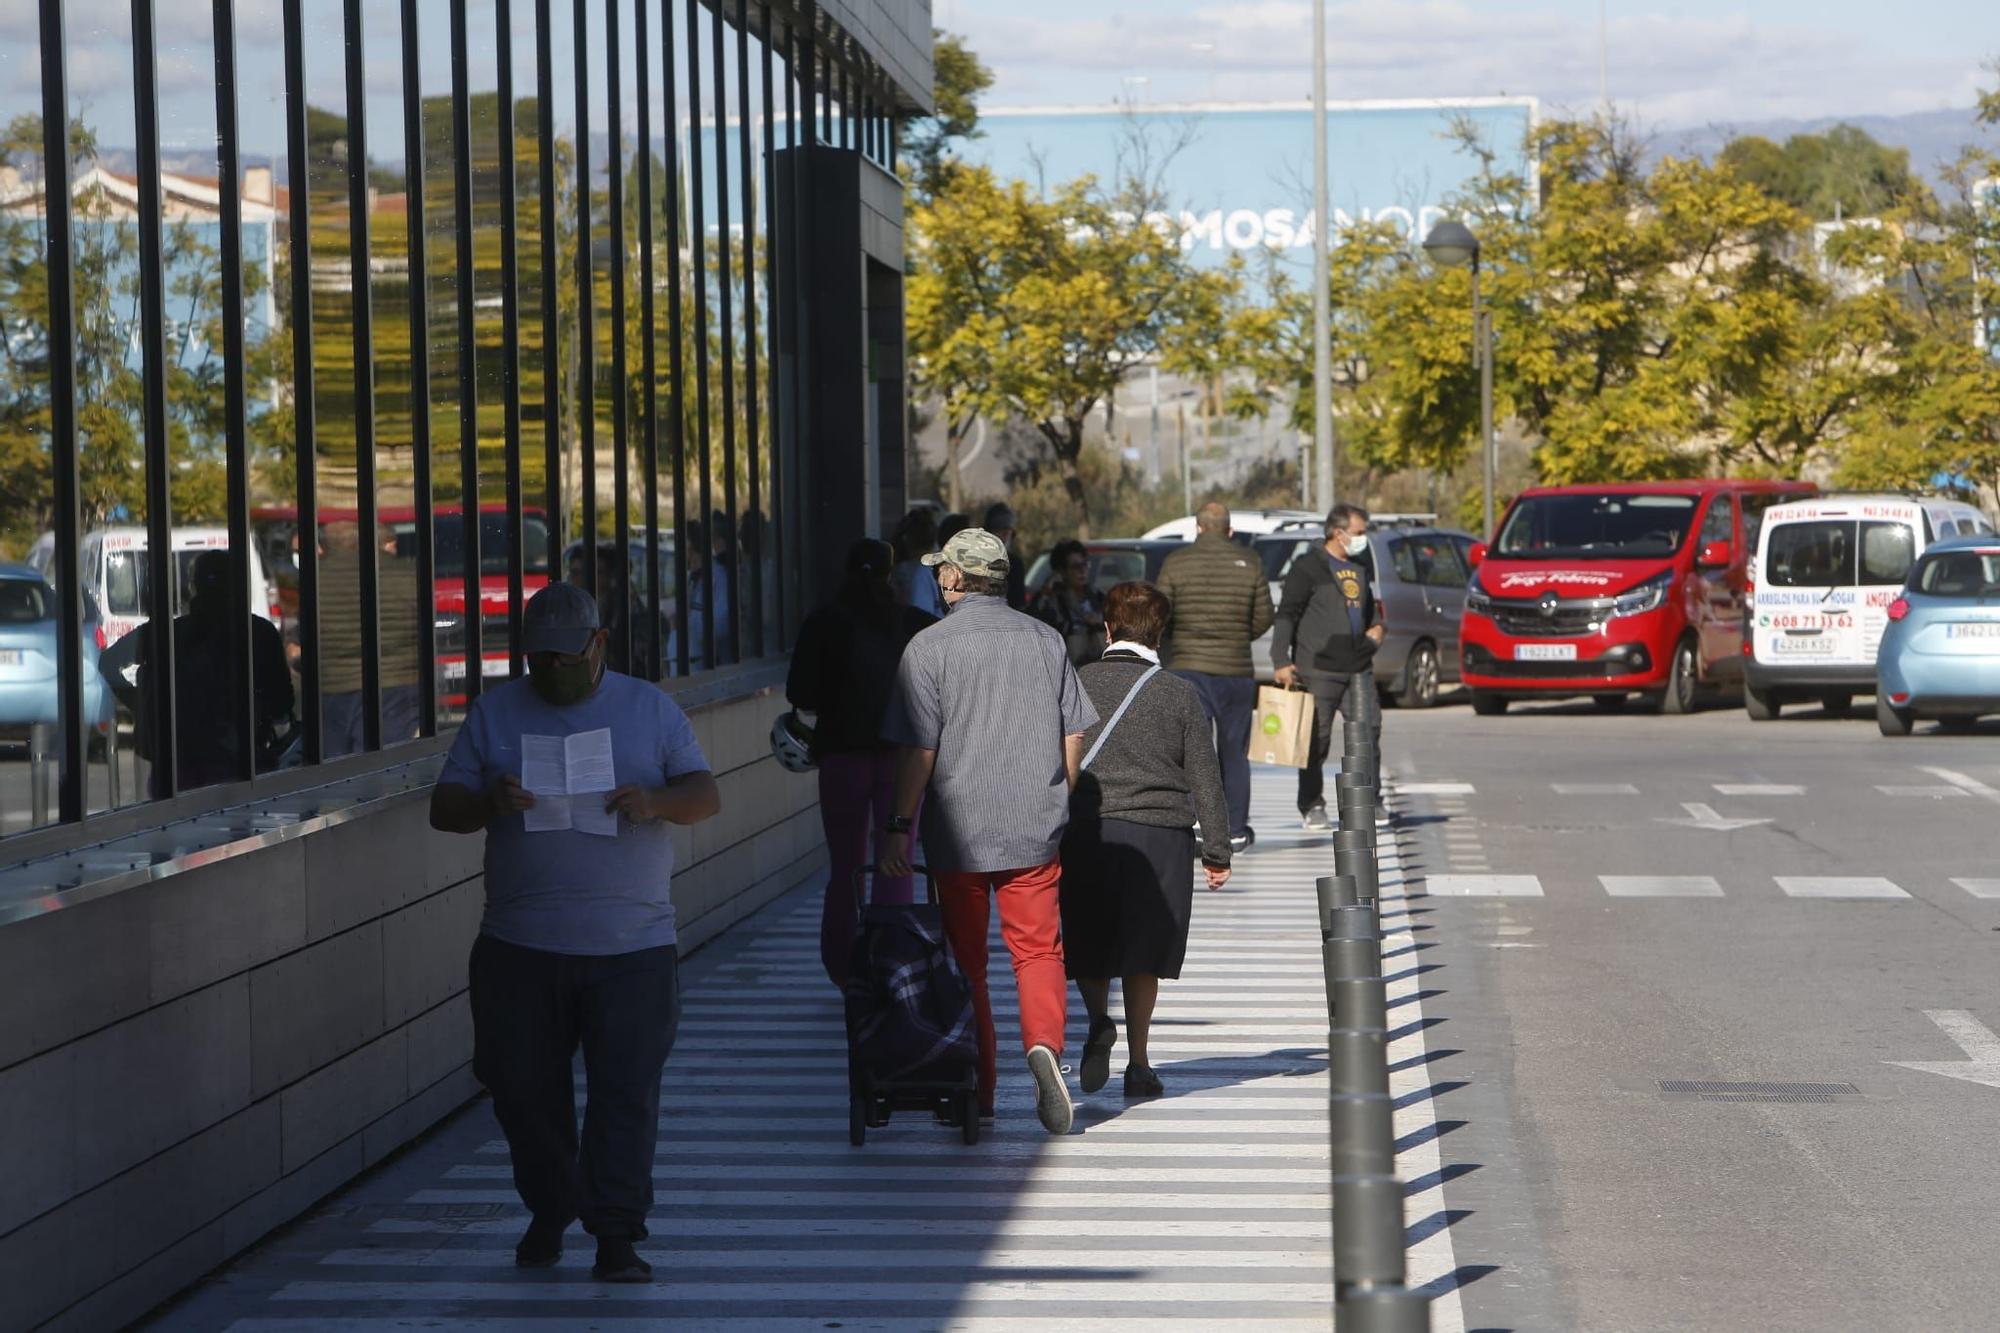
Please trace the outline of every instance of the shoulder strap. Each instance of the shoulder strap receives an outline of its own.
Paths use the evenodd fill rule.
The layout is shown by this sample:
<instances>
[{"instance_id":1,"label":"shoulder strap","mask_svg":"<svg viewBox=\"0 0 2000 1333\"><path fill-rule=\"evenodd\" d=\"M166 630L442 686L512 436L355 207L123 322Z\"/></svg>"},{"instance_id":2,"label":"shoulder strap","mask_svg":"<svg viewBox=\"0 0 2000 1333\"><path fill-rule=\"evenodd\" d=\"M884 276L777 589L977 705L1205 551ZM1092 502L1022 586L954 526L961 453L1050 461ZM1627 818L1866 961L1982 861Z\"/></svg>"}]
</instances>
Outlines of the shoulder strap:
<instances>
[{"instance_id":1,"label":"shoulder strap","mask_svg":"<svg viewBox=\"0 0 2000 1333\"><path fill-rule=\"evenodd\" d=\"M1096 740L1082 761L1080 768L1087 769L1098 755L1133 701L1150 679L1162 669L1159 665L1151 665L1140 676L1124 697L1099 734Z\"/></svg>"}]
</instances>

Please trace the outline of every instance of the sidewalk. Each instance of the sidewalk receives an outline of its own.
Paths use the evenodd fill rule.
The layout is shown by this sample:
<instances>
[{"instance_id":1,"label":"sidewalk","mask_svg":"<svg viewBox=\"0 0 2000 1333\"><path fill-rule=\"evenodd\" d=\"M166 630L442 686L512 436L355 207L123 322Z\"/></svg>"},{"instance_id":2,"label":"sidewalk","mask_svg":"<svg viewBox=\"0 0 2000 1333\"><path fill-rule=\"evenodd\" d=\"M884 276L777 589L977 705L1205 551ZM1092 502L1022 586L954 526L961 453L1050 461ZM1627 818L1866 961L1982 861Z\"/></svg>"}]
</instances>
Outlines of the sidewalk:
<instances>
[{"instance_id":1,"label":"sidewalk","mask_svg":"<svg viewBox=\"0 0 2000 1333\"><path fill-rule=\"evenodd\" d=\"M1311 878L1332 868L1329 840L1298 831L1289 772L1258 770L1253 809L1261 840L1223 892L1198 891L1185 979L1163 987L1153 1050L1168 1096L1128 1106L1119 1095L1122 1051L1106 1090L1079 1101L1076 1132L1054 1141L1040 1129L1018 1047L1011 973L995 932L993 973L1002 1047L998 1125L970 1149L943 1127L903 1115L857 1150L847 1144L844 1040L838 1000L818 969L818 885L794 891L690 960L681 1036L668 1067L649 1257L660 1279L648 1287L609 1287L590 1281L591 1241L573 1229L560 1268L523 1274L510 1265L525 1216L509 1184L506 1151L484 1100L204 1284L151 1325L160 1329L592 1328L610 1324L777 1329L1137 1329L1182 1319L1226 1327L1326 1329L1332 1321L1323 993ZM1411 1184L1411 1285L1434 1284L1439 1331L1459 1326L1448 1225L1435 1194L1438 1170L1410 923L1385 851L1385 915L1403 1178ZM1080 1005L1071 996L1070 1062L1086 1031Z\"/></svg>"}]
</instances>

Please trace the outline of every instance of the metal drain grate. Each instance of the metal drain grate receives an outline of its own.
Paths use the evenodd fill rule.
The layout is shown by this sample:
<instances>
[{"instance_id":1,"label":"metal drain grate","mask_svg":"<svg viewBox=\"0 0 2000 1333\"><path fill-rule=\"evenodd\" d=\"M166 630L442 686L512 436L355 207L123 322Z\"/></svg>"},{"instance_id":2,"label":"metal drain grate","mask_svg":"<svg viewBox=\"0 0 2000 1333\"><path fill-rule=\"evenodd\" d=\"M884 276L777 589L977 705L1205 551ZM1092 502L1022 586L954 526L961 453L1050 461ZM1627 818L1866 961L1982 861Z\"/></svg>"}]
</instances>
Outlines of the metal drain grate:
<instances>
[{"instance_id":1,"label":"metal drain grate","mask_svg":"<svg viewBox=\"0 0 2000 1333\"><path fill-rule=\"evenodd\" d=\"M1852 1098L1861 1096L1859 1088L1848 1083L1808 1082L1747 1082L1704 1080L1670 1079L1658 1081L1662 1094L1684 1096L1707 1101L1808 1104L1831 1104L1840 1098Z\"/></svg>"}]
</instances>

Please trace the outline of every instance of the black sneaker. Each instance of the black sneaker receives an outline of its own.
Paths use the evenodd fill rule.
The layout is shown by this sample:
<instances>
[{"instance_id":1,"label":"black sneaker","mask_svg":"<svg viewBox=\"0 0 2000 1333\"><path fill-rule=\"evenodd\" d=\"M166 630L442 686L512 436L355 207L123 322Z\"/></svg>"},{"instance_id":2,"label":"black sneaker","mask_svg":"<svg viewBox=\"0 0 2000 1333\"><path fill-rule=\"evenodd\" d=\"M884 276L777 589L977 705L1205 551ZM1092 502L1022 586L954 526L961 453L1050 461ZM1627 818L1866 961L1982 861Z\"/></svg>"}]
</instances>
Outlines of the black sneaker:
<instances>
[{"instance_id":1,"label":"black sneaker","mask_svg":"<svg viewBox=\"0 0 2000 1333\"><path fill-rule=\"evenodd\" d=\"M1083 1051L1080 1067L1080 1086L1085 1093L1094 1093L1103 1088L1109 1080L1109 1063L1112 1051L1117 1042L1118 1028L1112 1020L1106 1018L1093 1024Z\"/></svg>"},{"instance_id":2,"label":"black sneaker","mask_svg":"<svg viewBox=\"0 0 2000 1333\"><path fill-rule=\"evenodd\" d=\"M1061 1068L1053 1051L1045 1045L1037 1045L1027 1052L1027 1063L1037 1085L1037 1113L1045 1129L1053 1135L1068 1134L1073 1124L1074 1107Z\"/></svg>"},{"instance_id":3,"label":"black sneaker","mask_svg":"<svg viewBox=\"0 0 2000 1333\"><path fill-rule=\"evenodd\" d=\"M568 1224L538 1217L532 1220L526 1232L516 1246L515 1261L517 1267L528 1269L550 1268L559 1263L563 1250L563 1238Z\"/></svg>"},{"instance_id":4,"label":"black sneaker","mask_svg":"<svg viewBox=\"0 0 2000 1333\"><path fill-rule=\"evenodd\" d=\"M1233 853L1241 854L1255 843L1255 831L1251 829L1246 829L1239 833L1232 834L1230 838L1230 845Z\"/></svg>"},{"instance_id":5,"label":"black sneaker","mask_svg":"<svg viewBox=\"0 0 2000 1333\"><path fill-rule=\"evenodd\" d=\"M1157 1073L1148 1066L1130 1066L1124 1073L1123 1095L1127 1099L1139 1099L1163 1096L1163 1085Z\"/></svg>"},{"instance_id":6,"label":"black sneaker","mask_svg":"<svg viewBox=\"0 0 2000 1333\"><path fill-rule=\"evenodd\" d=\"M652 1280L652 1266L638 1256L630 1240L600 1238L597 1245L597 1253L592 1275L598 1281L614 1283L644 1283Z\"/></svg>"}]
</instances>

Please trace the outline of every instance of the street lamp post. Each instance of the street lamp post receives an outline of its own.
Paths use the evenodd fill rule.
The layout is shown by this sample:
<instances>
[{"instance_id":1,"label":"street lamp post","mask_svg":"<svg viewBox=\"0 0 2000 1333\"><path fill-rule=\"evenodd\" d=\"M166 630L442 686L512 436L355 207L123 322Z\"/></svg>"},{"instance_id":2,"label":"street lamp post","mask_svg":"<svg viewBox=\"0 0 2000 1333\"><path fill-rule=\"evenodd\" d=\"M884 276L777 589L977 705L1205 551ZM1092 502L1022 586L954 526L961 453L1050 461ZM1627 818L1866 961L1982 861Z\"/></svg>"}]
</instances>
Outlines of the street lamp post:
<instances>
[{"instance_id":1,"label":"street lamp post","mask_svg":"<svg viewBox=\"0 0 2000 1333\"><path fill-rule=\"evenodd\" d=\"M1459 221L1447 219L1437 223L1423 243L1424 250L1440 265L1453 268L1469 267L1473 308L1473 360L1480 373L1481 425L1484 490L1484 525L1482 536L1490 541L1494 534L1497 455L1494 434L1492 328L1490 314L1483 301L1480 286L1480 243L1472 231Z\"/></svg>"},{"instance_id":2,"label":"street lamp post","mask_svg":"<svg viewBox=\"0 0 2000 1333\"><path fill-rule=\"evenodd\" d=\"M1313 362L1314 440L1313 477L1316 507L1325 512L1333 504L1335 480L1331 416L1330 299L1330 238L1331 221L1327 132L1327 41L1325 0L1313 0L1314 243Z\"/></svg>"}]
</instances>

